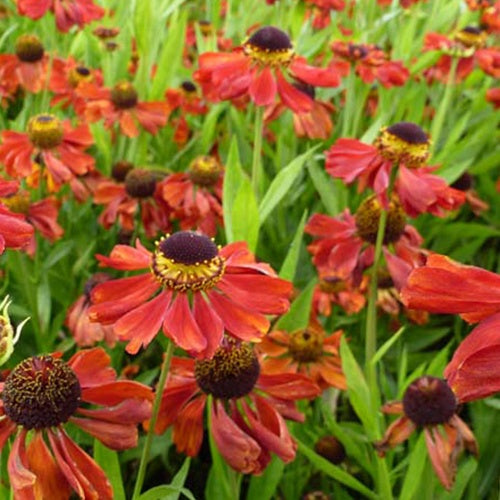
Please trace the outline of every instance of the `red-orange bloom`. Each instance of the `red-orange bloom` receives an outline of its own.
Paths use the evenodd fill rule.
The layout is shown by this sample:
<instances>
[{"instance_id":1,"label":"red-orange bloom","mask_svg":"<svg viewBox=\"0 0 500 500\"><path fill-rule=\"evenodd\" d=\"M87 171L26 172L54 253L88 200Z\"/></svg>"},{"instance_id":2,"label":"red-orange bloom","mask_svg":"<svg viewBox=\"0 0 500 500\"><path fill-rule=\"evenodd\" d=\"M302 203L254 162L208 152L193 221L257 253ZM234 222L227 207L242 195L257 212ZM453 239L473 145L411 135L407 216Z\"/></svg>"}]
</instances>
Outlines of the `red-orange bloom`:
<instances>
[{"instance_id":1,"label":"red-orange bloom","mask_svg":"<svg viewBox=\"0 0 500 500\"><path fill-rule=\"evenodd\" d=\"M119 124L121 132L129 137L135 137L139 135L138 123L148 132L155 135L160 127L165 126L169 111L167 103L159 101L155 102L139 102L137 90L128 82L124 81L115 85L112 89L98 87L90 83L80 86L79 93L88 100L85 110L85 117L91 122L95 122L103 118L105 127L110 128L115 124Z\"/></svg>"},{"instance_id":2,"label":"red-orange bloom","mask_svg":"<svg viewBox=\"0 0 500 500\"><path fill-rule=\"evenodd\" d=\"M306 64L304 59L296 56L291 42L287 34L275 27L269 26L258 29L244 42L241 47L230 53L203 53L199 59L199 68L195 74L195 78L201 85L206 98L214 101L225 100L248 95L257 106L267 106L273 104L278 96L283 104L296 112L308 112L312 107L312 100L306 95L298 90L285 78L284 70L293 78L314 86L336 87L340 82L340 74L333 68L317 68Z\"/></svg>"},{"instance_id":3,"label":"red-orange bloom","mask_svg":"<svg viewBox=\"0 0 500 500\"><path fill-rule=\"evenodd\" d=\"M129 340L126 350L135 354L141 346L147 346L160 329L179 346L199 356L211 357L220 344L224 329L234 336L246 341L258 341L268 331L270 323L266 315L283 313L288 309L292 283L278 278L268 264L257 263L244 242L232 243L220 249L206 236L188 231L181 231L158 240L155 252L150 252L137 241L136 248L118 244L108 257L97 255L102 265L128 271L149 269L147 273L111 281L98 285L92 292L93 305L90 310L91 319L106 324L114 323L114 330L120 340Z\"/></svg>"},{"instance_id":4,"label":"red-orange bloom","mask_svg":"<svg viewBox=\"0 0 500 500\"><path fill-rule=\"evenodd\" d=\"M68 499L73 489L80 498L113 499L113 494L111 486L103 471L65 432L64 424L69 421L101 441L107 447L118 450L136 447L138 439L137 424L150 416L153 394L150 388L139 383L128 380L117 380L115 372L110 365L110 357L100 348L77 352L66 364L56 355L34 356L23 361L10 372L4 383L0 383L0 450L10 436L17 433L9 455L7 466L12 487L17 498L48 498L58 500ZM86 404L100 406L100 408L88 408Z\"/></svg>"},{"instance_id":5,"label":"red-orange bloom","mask_svg":"<svg viewBox=\"0 0 500 500\"><path fill-rule=\"evenodd\" d=\"M409 307L435 313L446 313L459 314L465 320L469 322L476 322L496 313L500 312L500 275L477 267L460 264L443 255L433 254L428 257L425 266L413 270L409 277L406 285L401 292L403 302Z\"/></svg>"},{"instance_id":6,"label":"red-orange bloom","mask_svg":"<svg viewBox=\"0 0 500 500\"><path fill-rule=\"evenodd\" d=\"M57 185L70 181L75 175L85 175L94 165L95 159L90 155L83 152L94 143L87 124L80 125L73 130L67 121L62 123L55 116L48 114L41 114L31 118L27 127L27 133L21 133L7 130L2 132L2 143L0 147L0 161L5 165L7 173L13 177L27 177L32 173L35 155L38 162L44 165L51 175L53 182Z\"/></svg>"},{"instance_id":7,"label":"red-orange bloom","mask_svg":"<svg viewBox=\"0 0 500 500\"><path fill-rule=\"evenodd\" d=\"M81 28L85 25L104 16L105 10L101 7L94 4L92 0L17 0L18 12L32 19L38 19L45 15L48 10L54 13L57 27L61 32L68 32L72 26L77 25Z\"/></svg>"},{"instance_id":8,"label":"red-orange bloom","mask_svg":"<svg viewBox=\"0 0 500 500\"><path fill-rule=\"evenodd\" d=\"M307 328L294 331L289 333L282 330L274 330L269 333L258 346L258 350L264 355L261 364L262 373L268 374L291 373L301 373L309 378L323 390L332 387L343 389L347 388L344 374L343 374L339 352L340 341L343 334L343 330L337 330L328 336L319 322L312 320Z\"/></svg>"},{"instance_id":9,"label":"red-orange bloom","mask_svg":"<svg viewBox=\"0 0 500 500\"><path fill-rule=\"evenodd\" d=\"M194 361L186 358L174 358L170 375L163 393L159 416L155 431L160 434L173 425L172 438L179 451L191 456L197 455L202 444L204 427L204 408L210 412L210 430L218 450L230 466L240 472L250 474L261 474L270 461L272 452L287 464L295 458L296 445L287 428L285 418L303 422L304 417L295 407L295 400L316 397L319 393L319 388L303 375L290 373L270 375L259 374L259 361L249 345L233 341L225 341L217 351L212 359Z\"/></svg>"}]
</instances>

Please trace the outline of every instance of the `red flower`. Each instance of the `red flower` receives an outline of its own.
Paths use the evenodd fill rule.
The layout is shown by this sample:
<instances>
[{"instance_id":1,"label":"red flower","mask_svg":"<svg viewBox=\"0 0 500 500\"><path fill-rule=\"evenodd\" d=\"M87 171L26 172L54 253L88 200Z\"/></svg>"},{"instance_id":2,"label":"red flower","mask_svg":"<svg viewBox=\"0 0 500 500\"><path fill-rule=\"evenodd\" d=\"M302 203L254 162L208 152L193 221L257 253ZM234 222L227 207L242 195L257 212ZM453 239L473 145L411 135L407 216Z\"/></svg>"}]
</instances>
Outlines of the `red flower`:
<instances>
[{"instance_id":1,"label":"red flower","mask_svg":"<svg viewBox=\"0 0 500 500\"><path fill-rule=\"evenodd\" d=\"M34 229L29 223L25 222L25 219L22 215L13 213L0 204L0 255L4 252L6 248L12 248L17 249L25 247L28 245L34 233Z\"/></svg>"},{"instance_id":2,"label":"red flower","mask_svg":"<svg viewBox=\"0 0 500 500\"><path fill-rule=\"evenodd\" d=\"M282 72L285 68L290 76L305 83L317 86L336 87L340 82L340 75L332 68L317 68L306 64L304 59L296 56L290 38L282 31L270 25L258 30L243 43L241 47L230 53L203 53L199 59L199 68L195 74L195 78L201 85L204 93L210 100L217 101L248 95L257 106L266 106L274 104L277 94L283 104L296 112L308 112L312 107L312 100L289 83Z\"/></svg>"},{"instance_id":3,"label":"red flower","mask_svg":"<svg viewBox=\"0 0 500 500\"><path fill-rule=\"evenodd\" d=\"M105 273L96 273L86 282L84 292L69 308L66 317L65 324L73 335L76 343L79 347L87 347L92 346L101 341L104 340L109 347L113 347L117 340L112 328L113 327L91 322L89 316L89 308L91 304L90 295L93 288L98 284L109 280L111 277Z\"/></svg>"},{"instance_id":4,"label":"red flower","mask_svg":"<svg viewBox=\"0 0 500 500\"><path fill-rule=\"evenodd\" d=\"M80 94L88 100L85 111L85 117L92 123L104 118L105 128L111 128L115 123L119 124L121 132L129 137L135 137L139 135L139 130L137 126L137 122L148 132L155 135L160 127L165 126L169 112L168 105L164 102L139 102L137 92L130 82L125 81L115 85L112 89L99 88L89 83L81 86L79 90Z\"/></svg>"},{"instance_id":5,"label":"red flower","mask_svg":"<svg viewBox=\"0 0 500 500\"><path fill-rule=\"evenodd\" d=\"M410 307L436 313L447 313L458 314L468 322L477 322L493 314L500 312L500 275L474 266L469 266L458 263L445 256L437 254L431 254L428 258L424 266L413 270L409 277L406 285L401 294L403 302Z\"/></svg>"},{"instance_id":6,"label":"red flower","mask_svg":"<svg viewBox=\"0 0 500 500\"><path fill-rule=\"evenodd\" d=\"M72 26L77 25L81 28L85 25L104 16L105 10L101 7L94 4L92 0L18 0L17 3L19 14L24 15L32 19L39 19L49 10L54 13L56 20L56 25L59 30L67 33Z\"/></svg>"},{"instance_id":7,"label":"red flower","mask_svg":"<svg viewBox=\"0 0 500 500\"><path fill-rule=\"evenodd\" d=\"M110 358L101 348L78 352L66 363L54 356L47 355L28 358L15 367L0 386L0 449L4 446L7 438L18 431L10 452L7 465L11 484L17 498L28 498L67 499L73 489L80 498L113 499L112 488L103 471L65 432L64 424L69 421L99 440L109 448L121 450L137 446L138 437L137 424L150 416L153 393L149 387L129 380L116 380L116 374L110 366ZM101 408L85 408L82 403L99 404Z\"/></svg>"},{"instance_id":8,"label":"red flower","mask_svg":"<svg viewBox=\"0 0 500 500\"><path fill-rule=\"evenodd\" d=\"M48 169L53 181L57 185L70 181L75 175L84 175L94 166L95 160L83 151L93 144L93 140L87 125L83 124L72 130L68 122L61 123L55 116L48 114L41 114L31 118L27 127L27 133L21 133L13 131L2 131L3 142L0 146L0 161L4 163L7 173L13 177L26 177L32 174L34 157Z\"/></svg>"},{"instance_id":9,"label":"red flower","mask_svg":"<svg viewBox=\"0 0 500 500\"><path fill-rule=\"evenodd\" d=\"M496 109L500 108L500 87L494 87L496 88L491 88L487 90L486 95L486 100L491 103L492 103L495 109Z\"/></svg>"},{"instance_id":10,"label":"red flower","mask_svg":"<svg viewBox=\"0 0 500 500\"><path fill-rule=\"evenodd\" d=\"M359 179L358 190L362 191L367 187L372 188L381 202L386 205L391 169L397 164L398 172L394 188L407 214L413 217L426 211L438 216L444 215L444 210L452 210L458 208L465 200L465 195L459 191L449 187L442 178L431 174L435 167L422 167L428 158L429 138L417 125L407 122L401 122L387 128L383 128L379 137L372 146L353 139L339 138L326 153L326 170L333 178L340 178L349 184Z\"/></svg>"},{"instance_id":11,"label":"red flower","mask_svg":"<svg viewBox=\"0 0 500 500\"><path fill-rule=\"evenodd\" d=\"M225 340L212 359L194 361L186 358L174 358L170 375L163 393L159 416L155 431L160 434L173 425L172 438L179 452L194 456L198 454L203 440L204 420L203 414L206 407L210 413L211 424L209 429L221 454L230 466L240 472L250 474L261 474L270 461L273 452L286 463L294 460L296 445L287 428L284 418L303 421L305 417L295 409L295 400L316 397L319 393L319 388L303 375L288 373L269 375L259 374L259 361L249 345L232 340Z\"/></svg>"},{"instance_id":12,"label":"red flower","mask_svg":"<svg viewBox=\"0 0 500 500\"><path fill-rule=\"evenodd\" d=\"M135 354L141 346L147 346L161 328L179 346L197 355L211 357L220 343L225 328L230 334L247 341L257 341L268 331L270 323L265 315L284 313L288 308L292 285L287 281L278 278L268 264L257 263L244 242L232 243L220 249L208 237L189 231L181 231L165 237L158 241L154 253L149 252L137 241L136 248L118 244L113 250L110 257L98 256L101 264L121 270L135 270L148 269L147 273L99 284L92 292L93 305L90 310L91 319L106 324L114 323L114 330L120 340L129 340L127 351Z\"/></svg>"}]
</instances>

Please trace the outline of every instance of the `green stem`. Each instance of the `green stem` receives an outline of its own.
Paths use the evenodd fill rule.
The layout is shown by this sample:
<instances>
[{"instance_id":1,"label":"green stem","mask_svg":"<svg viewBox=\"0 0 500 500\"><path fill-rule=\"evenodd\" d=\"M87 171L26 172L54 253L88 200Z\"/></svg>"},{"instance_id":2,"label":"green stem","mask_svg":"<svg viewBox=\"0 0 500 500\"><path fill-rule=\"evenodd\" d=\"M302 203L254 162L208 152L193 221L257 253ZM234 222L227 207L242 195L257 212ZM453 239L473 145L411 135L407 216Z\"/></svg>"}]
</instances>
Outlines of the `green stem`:
<instances>
[{"instance_id":1,"label":"green stem","mask_svg":"<svg viewBox=\"0 0 500 500\"><path fill-rule=\"evenodd\" d=\"M355 68L351 65L348 77L347 78L345 86L345 103L343 119L341 137L349 137L350 135L351 121L353 116L355 97Z\"/></svg>"},{"instance_id":2,"label":"green stem","mask_svg":"<svg viewBox=\"0 0 500 500\"><path fill-rule=\"evenodd\" d=\"M256 198L259 199L260 180L262 169L261 160L262 146L263 130L264 122L263 117L264 111L264 107L257 107L255 112L254 135L252 170L252 185Z\"/></svg>"},{"instance_id":3,"label":"green stem","mask_svg":"<svg viewBox=\"0 0 500 500\"><path fill-rule=\"evenodd\" d=\"M431 147L431 153L434 152L439 140L441 134L445 116L449 107L451 100L455 83L455 79L457 67L459 61L458 57L453 57L444 94L436 114L432 122L431 131L431 138L432 142Z\"/></svg>"},{"instance_id":4,"label":"green stem","mask_svg":"<svg viewBox=\"0 0 500 500\"><path fill-rule=\"evenodd\" d=\"M154 430L159 412L162 397L170 367L172 357L174 349L174 342L169 341L159 378L149 426L142 454L136 481L132 499L135 500L139 497L143 484L148 460L154 434Z\"/></svg>"}]
</instances>

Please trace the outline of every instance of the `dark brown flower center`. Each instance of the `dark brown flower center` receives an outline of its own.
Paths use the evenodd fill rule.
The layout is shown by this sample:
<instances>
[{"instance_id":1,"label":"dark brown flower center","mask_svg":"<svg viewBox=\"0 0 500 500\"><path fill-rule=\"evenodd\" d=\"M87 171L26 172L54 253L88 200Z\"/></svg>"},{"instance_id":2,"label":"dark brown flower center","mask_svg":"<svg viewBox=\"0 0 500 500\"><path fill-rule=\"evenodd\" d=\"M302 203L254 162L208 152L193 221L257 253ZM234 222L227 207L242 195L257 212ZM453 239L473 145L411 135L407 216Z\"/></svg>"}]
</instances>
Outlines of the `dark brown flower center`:
<instances>
[{"instance_id":1,"label":"dark brown flower center","mask_svg":"<svg viewBox=\"0 0 500 500\"><path fill-rule=\"evenodd\" d=\"M160 283L167 288L183 292L189 290L205 290L213 287L223 276L225 269L225 259L219 255L218 247L211 239L204 235L189 231L182 231L166 236L156 243L157 248L153 255L152 266L152 272Z\"/></svg>"},{"instance_id":2,"label":"dark brown flower center","mask_svg":"<svg viewBox=\"0 0 500 500\"><path fill-rule=\"evenodd\" d=\"M377 236L382 208L377 198L373 195L363 201L356 212L355 219L358 235L365 241L372 244L376 243ZM393 243L399 240L404 231L406 223L406 216L399 201L394 197L389 203L386 225L383 242L385 244Z\"/></svg>"},{"instance_id":3,"label":"dark brown flower center","mask_svg":"<svg viewBox=\"0 0 500 500\"><path fill-rule=\"evenodd\" d=\"M181 85L182 90L186 92L187 93L192 93L196 92L197 89L195 84L193 82L189 81L183 81Z\"/></svg>"},{"instance_id":4,"label":"dark brown flower center","mask_svg":"<svg viewBox=\"0 0 500 500\"><path fill-rule=\"evenodd\" d=\"M27 131L30 141L37 147L41 149L51 149L61 144L64 133L63 127L61 121L53 115L49 114L40 114L33 117L28 121Z\"/></svg>"},{"instance_id":5,"label":"dark brown flower center","mask_svg":"<svg viewBox=\"0 0 500 500\"><path fill-rule=\"evenodd\" d=\"M195 377L199 387L204 392L212 395L217 398L224 399L239 398L244 396L252 390L258 378L260 371L260 366L257 358L250 344L245 344L227 337L211 359L199 360L195 361Z\"/></svg>"},{"instance_id":6,"label":"dark brown flower center","mask_svg":"<svg viewBox=\"0 0 500 500\"><path fill-rule=\"evenodd\" d=\"M114 179L119 182L123 182L128 174L134 167L133 163L126 161L118 161L112 166L112 170L111 174Z\"/></svg>"},{"instance_id":7,"label":"dark brown flower center","mask_svg":"<svg viewBox=\"0 0 500 500\"><path fill-rule=\"evenodd\" d=\"M43 58L44 52L44 48L40 40L37 36L33 35L21 35L17 40L15 46L15 51L16 55L21 61L33 63L39 61Z\"/></svg>"},{"instance_id":8,"label":"dark brown flower center","mask_svg":"<svg viewBox=\"0 0 500 500\"><path fill-rule=\"evenodd\" d=\"M215 185L221 176L222 171L222 167L215 157L211 156L199 156L193 160L189 166L188 174L193 183L199 186L208 187Z\"/></svg>"},{"instance_id":9,"label":"dark brown flower center","mask_svg":"<svg viewBox=\"0 0 500 500\"><path fill-rule=\"evenodd\" d=\"M313 100L315 99L315 95L316 95L314 86L306 83L301 82L297 82L292 85L301 92L305 94Z\"/></svg>"},{"instance_id":10,"label":"dark brown flower center","mask_svg":"<svg viewBox=\"0 0 500 500\"><path fill-rule=\"evenodd\" d=\"M93 77L91 71L86 67L82 66L78 66L71 69L68 73L68 81L71 87L77 87L79 83L84 82L88 82L92 81Z\"/></svg>"},{"instance_id":11,"label":"dark brown flower center","mask_svg":"<svg viewBox=\"0 0 500 500\"><path fill-rule=\"evenodd\" d=\"M316 452L317 453L334 464L339 464L343 462L346 456L345 448L339 440L333 436L329 435L321 437L316 443L314 447Z\"/></svg>"},{"instance_id":12,"label":"dark brown flower center","mask_svg":"<svg viewBox=\"0 0 500 500\"><path fill-rule=\"evenodd\" d=\"M454 40L458 42L467 48L477 49L482 47L485 45L487 34L487 32L482 31L479 27L468 26L457 32L454 36Z\"/></svg>"},{"instance_id":13,"label":"dark brown flower center","mask_svg":"<svg viewBox=\"0 0 500 500\"><path fill-rule=\"evenodd\" d=\"M278 66L287 65L293 59L294 53L293 46L289 37L284 31L272 26L267 26L258 30L253 34L242 44L244 53L263 65L270 66Z\"/></svg>"},{"instance_id":14,"label":"dark brown flower center","mask_svg":"<svg viewBox=\"0 0 500 500\"><path fill-rule=\"evenodd\" d=\"M95 35L101 39L104 40L115 37L119 34L120 30L119 28L110 28L102 26L99 26L93 30L94 35Z\"/></svg>"},{"instance_id":15,"label":"dark brown flower center","mask_svg":"<svg viewBox=\"0 0 500 500\"><path fill-rule=\"evenodd\" d=\"M67 421L74 413L78 407L81 394L81 388L77 377L73 370L64 362L49 355L31 357L21 362L9 375L6 379L2 396L5 414L16 423L23 426L27 429L41 429L58 425Z\"/></svg>"},{"instance_id":16,"label":"dark brown flower center","mask_svg":"<svg viewBox=\"0 0 500 500\"><path fill-rule=\"evenodd\" d=\"M201 20L197 23L203 36L209 36L213 34L214 32L214 27L212 23L210 21L206 20Z\"/></svg>"},{"instance_id":17,"label":"dark brown flower center","mask_svg":"<svg viewBox=\"0 0 500 500\"><path fill-rule=\"evenodd\" d=\"M311 330L306 329L304 330L300 330L295 332L290 335L289 352L293 359L298 362L313 362L319 359L323 353L323 341L324 337L320 332L316 332Z\"/></svg>"},{"instance_id":18,"label":"dark brown flower center","mask_svg":"<svg viewBox=\"0 0 500 500\"><path fill-rule=\"evenodd\" d=\"M465 173L461 175L458 179L453 182L450 186L451 187L458 190L462 191L466 191L471 190L473 186L474 180L471 174L470 174L466 172Z\"/></svg>"},{"instance_id":19,"label":"dark brown flower center","mask_svg":"<svg viewBox=\"0 0 500 500\"><path fill-rule=\"evenodd\" d=\"M399 122L387 128L387 132L410 144L428 144L428 139L427 134L417 125L413 123L409 122Z\"/></svg>"},{"instance_id":20,"label":"dark brown flower center","mask_svg":"<svg viewBox=\"0 0 500 500\"><path fill-rule=\"evenodd\" d=\"M138 96L137 92L131 83L127 82L122 82L115 85L111 91L111 100L116 107L122 109L129 109L135 107L138 101Z\"/></svg>"},{"instance_id":21,"label":"dark brown flower center","mask_svg":"<svg viewBox=\"0 0 500 500\"><path fill-rule=\"evenodd\" d=\"M132 169L125 175L125 190L132 198L146 198L152 196L155 192L157 180L153 172L145 169Z\"/></svg>"},{"instance_id":22,"label":"dark brown flower center","mask_svg":"<svg viewBox=\"0 0 500 500\"><path fill-rule=\"evenodd\" d=\"M417 425L421 426L441 424L449 421L456 411L457 407L457 401L455 395L445 381L439 378L428 376L422 376L414 381L408 388L405 393L403 399L403 407L405 415L413 422Z\"/></svg>"}]
</instances>

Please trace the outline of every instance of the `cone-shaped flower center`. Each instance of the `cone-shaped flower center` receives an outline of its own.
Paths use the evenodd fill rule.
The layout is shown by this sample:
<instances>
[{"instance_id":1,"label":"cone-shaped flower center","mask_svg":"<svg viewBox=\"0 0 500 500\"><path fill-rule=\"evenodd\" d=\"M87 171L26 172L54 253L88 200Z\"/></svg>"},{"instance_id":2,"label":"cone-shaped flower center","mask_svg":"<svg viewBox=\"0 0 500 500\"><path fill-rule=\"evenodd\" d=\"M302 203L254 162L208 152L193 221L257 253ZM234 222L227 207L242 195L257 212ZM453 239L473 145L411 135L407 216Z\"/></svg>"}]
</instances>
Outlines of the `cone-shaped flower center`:
<instances>
[{"instance_id":1,"label":"cone-shaped flower center","mask_svg":"<svg viewBox=\"0 0 500 500\"><path fill-rule=\"evenodd\" d=\"M41 149L50 149L56 147L61 144L64 133L63 127L61 121L53 115L49 114L40 114L33 117L28 121L27 131L30 141L36 146Z\"/></svg>"},{"instance_id":2,"label":"cone-shaped flower center","mask_svg":"<svg viewBox=\"0 0 500 500\"><path fill-rule=\"evenodd\" d=\"M209 187L216 184L222 172L222 167L215 157L209 156L199 156L190 163L188 171L191 181L195 184L204 187Z\"/></svg>"},{"instance_id":3,"label":"cone-shaped flower center","mask_svg":"<svg viewBox=\"0 0 500 500\"><path fill-rule=\"evenodd\" d=\"M471 26L467 26L461 30L456 33L453 38L464 46L464 47L477 49L483 47L485 44L487 36L487 32L481 30L480 28Z\"/></svg>"},{"instance_id":4,"label":"cone-shaped flower center","mask_svg":"<svg viewBox=\"0 0 500 500\"><path fill-rule=\"evenodd\" d=\"M138 101L138 96L137 92L131 83L127 82L122 82L115 85L111 91L111 100L116 107L122 109L129 109L135 107Z\"/></svg>"},{"instance_id":5,"label":"cone-shaped flower center","mask_svg":"<svg viewBox=\"0 0 500 500\"><path fill-rule=\"evenodd\" d=\"M356 61L362 59L368 55L369 51L369 50L366 46L357 44L349 44L348 47L348 51L349 57L352 61Z\"/></svg>"},{"instance_id":6,"label":"cone-shaped flower center","mask_svg":"<svg viewBox=\"0 0 500 500\"><path fill-rule=\"evenodd\" d=\"M73 87L77 87L79 83L84 82L88 82L92 81L93 77L91 71L86 67L82 66L78 66L71 69L68 73L68 80L69 84Z\"/></svg>"},{"instance_id":7,"label":"cone-shaped flower center","mask_svg":"<svg viewBox=\"0 0 500 500\"><path fill-rule=\"evenodd\" d=\"M382 208L379 202L374 195L363 201L356 212L355 217L355 221L358 235L365 241L374 244L376 243L377 235ZM399 201L394 197L389 203L387 219L383 242L385 244L394 243L400 238L404 231L406 220L405 214Z\"/></svg>"},{"instance_id":8,"label":"cone-shaped flower center","mask_svg":"<svg viewBox=\"0 0 500 500\"><path fill-rule=\"evenodd\" d=\"M112 174L113 179L119 182L123 182L127 176L127 175L134 167L133 163L126 161L117 161L112 167L111 176Z\"/></svg>"},{"instance_id":9,"label":"cone-shaped flower center","mask_svg":"<svg viewBox=\"0 0 500 500\"><path fill-rule=\"evenodd\" d=\"M152 264L152 271L156 278L164 287L174 290L184 292L190 290L194 291L211 289L222 278L225 268L225 259L219 255L217 246L209 237L190 231L181 231L167 236L156 242L156 249L153 255Z\"/></svg>"},{"instance_id":10,"label":"cone-shaped flower center","mask_svg":"<svg viewBox=\"0 0 500 500\"><path fill-rule=\"evenodd\" d=\"M290 63L294 56L294 50L289 36L281 30L272 26L267 26L258 30L253 34L242 44L244 53L255 61L266 66L284 66Z\"/></svg>"},{"instance_id":11,"label":"cone-shaped flower center","mask_svg":"<svg viewBox=\"0 0 500 500\"><path fill-rule=\"evenodd\" d=\"M467 172L465 172L449 186L453 188L462 191L468 191L473 188L474 180L472 176L472 175Z\"/></svg>"},{"instance_id":12,"label":"cone-shaped flower center","mask_svg":"<svg viewBox=\"0 0 500 500\"><path fill-rule=\"evenodd\" d=\"M245 344L227 337L211 359L199 360L195 361L195 377L198 384L202 391L217 398L224 399L239 398L244 396L252 390L258 378L260 371L260 366L257 358L250 344Z\"/></svg>"},{"instance_id":13,"label":"cone-shaped flower center","mask_svg":"<svg viewBox=\"0 0 500 500\"><path fill-rule=\"evenodd\" d=\"M125 175L125 190L132 198L146 198L151 196L154 194L156 187L156 177L153 172L145 169L132 169Z\"/></svg>"},{"instance_id":14,"label":"cone-shaped flower center","mask_svg":"<svg viewBox=\"0 0 500 500\"><path fill-rule=\"evenodd\" d=\"M20 192L18 193L4 198L0 198L0 202L8 208L13 212L23 214L28 214L30 206L30 194L27 192Z\"/></svg>"},{"instance_id":15,"label":"cone-shaped flower center","mask_svg":"<svg viewBox=\"0 0 500 500\"><path fill-rule=\"evenodd\" d=\"M81 390L77 376L69 366L61 360L53 358L49 355L32 357L23 361L10 373L5 381L2 396L5 414L16 423L23 426L27 429L39 429L56 426L67 421L77 409L80 400Z\"/></svg>"},{"instance_id":16,"label":"cone-shaped flower center","mask_svg":"<svg viewBox=\"0 0 500 500\"><path fill-rule=\"evenodd\" d=\"M293 359L298 362L313 362L320 358L323 352L323 335L319 332L311 331L313 330L304 329L292 333L290 337L289 352Z\"/></svg>"},{"instance_id":17,"label":"cone-shaped flower center","mask_svg":"<svg viewBox=\"0 0 500 500\"><path fill-rule=\"evenodd\" d=\"M406 416L417 425L423 426L440 424L449 421L457 409L457 401L455 395L445 381L439 378L428 376L422 376L412 382L406 391L403 398L403 408Z\"/></svg>"},{"instance_id":18,"label":"cone-shaped flower center","mask_svg":"<svg viewBox=\"0 0 500 500\"><path fill-rule=\"evenodd\" d=\"M206 20L201 20L197 23L203 36L209 36L213 34L214 32L214 27L212 23L210 21Z\"/></svg>"},{"instance_id":19,"label":"cone-shaped flower center","mask_svg":"<svg viewBox=\"0 0 500 500\"><path fill-rule=\"evenodd\" d=\"M327 293L336 293L346 290L347 286L346 282L338 277L333 276L331 277L325 277L320 280L319 285L321 291Z\"/></svg>"},{"instance_id":20,"label":"cone-shaped flower center","mask_svg":"<svg viewBox=\"0 0 500 500\"><path fill-rule=\"evenodd\" d=\"M21 35L17 40L15 44L15 52L20 61L33 63L39 61L43 58L44 52L44 48L40 40L37 36L33 35Z\"/></svg>"},{"instance_id":21,"label":"cone-shaped flower center","mask_svg":"<svg viewBox=\"0 0 500 500\"><path fill-rule=\"evenodd\" d=\"M346 456L345 448L342 444L336 437L330 435L326 435L319 439L315 444L314 448L317 453L334 464L339 464L343 462Z\"/></svg>"},{"instance_id":22,"label":"cone-shaped flower center","mask_svg":"<svg viewBox=\"0 0 500 500\"><path fill-rule=\"evenodd\" d=\"M420 127L413 123L409 122L400 122L388 127L382 128L379 136L375 142L375 144L383 157L393 162L399 163L403 163L408 167L418 167L423 165L428 159L430 142L428 136Z\"/></svg>"},{"instance_id":23,"label":"cone-shaped flower center","mask_svg":"<svg viewBox=\"0 0 500 500\"><path fill-rule=\"evenodd\" d=\"M197 89L195 84L192 82L188 80L181 82L181 88L186 94L190 94L195 93Z\"/></svg>"}]
</instances>

